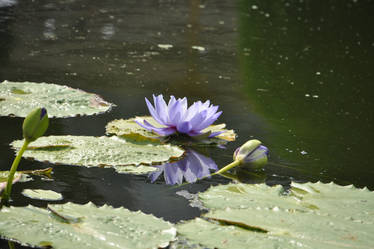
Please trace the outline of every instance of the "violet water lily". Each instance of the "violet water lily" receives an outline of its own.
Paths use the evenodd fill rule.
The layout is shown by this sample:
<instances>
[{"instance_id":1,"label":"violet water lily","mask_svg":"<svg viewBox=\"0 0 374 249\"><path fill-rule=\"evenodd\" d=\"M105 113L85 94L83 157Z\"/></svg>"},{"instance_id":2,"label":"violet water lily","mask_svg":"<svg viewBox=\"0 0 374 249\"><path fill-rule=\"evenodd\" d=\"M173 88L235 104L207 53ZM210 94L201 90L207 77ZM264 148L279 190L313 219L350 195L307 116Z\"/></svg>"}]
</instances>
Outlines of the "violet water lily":
<instances>
[{"instance_id":1,"label":"violet water lily","mask_svg":"<svg viewBox=\"0 0 374 249\"><path fill-rule=\"evenodd\" d=\"M218 111L218 107L211 104L209 100L204 103L200 101L194 102L189 108L188 106L186 97L177 99L172 95L167 105L161 94L157 96L153 95L154 107L146 97L145 100L150 113L154 119L156 121L164 127L156 127L145 120L140 119L136 119L135 122L147 130L154 132L162 136L167 136L176 133L182 133L192 137L206 134L202 131L215 122L222 113L222 111ZM218 135L222 132L213 132L206 135L213 137Z\"/></svg>"}]
</instances>

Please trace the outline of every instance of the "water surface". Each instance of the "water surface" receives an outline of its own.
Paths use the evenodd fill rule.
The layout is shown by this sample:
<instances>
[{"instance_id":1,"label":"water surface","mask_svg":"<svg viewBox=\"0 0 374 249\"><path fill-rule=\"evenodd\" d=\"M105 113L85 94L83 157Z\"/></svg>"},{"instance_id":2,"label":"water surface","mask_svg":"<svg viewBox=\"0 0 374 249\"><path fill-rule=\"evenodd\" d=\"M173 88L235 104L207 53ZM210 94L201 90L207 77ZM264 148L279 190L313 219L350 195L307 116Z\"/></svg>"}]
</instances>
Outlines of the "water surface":
<instances>
[{"instance_id":1,"label":"water surface","mask_svg":"<svg viewBox=\"0 0 374 249\"><path fill-rule=\"evenodd\" d=\"M227 149L212 148L205 151L220 167L229 163L234 149L250 138L260 139L270 149L271 157L261 179L240 175L245 182L266 182L270 184L287 184L291 181L330 181L374 189L372 144L373 138L373 105L372 96L374 35L368 24L373 23L370 0L352 1L197 1L104 1L71 0L67 1L21 1L11 6L0 6L0 80L46 82L62 84L99 94L105 99L118 105L111 112L98 116L51 120L48 134L103 136L106 123L115 119L147 114L144 97L151 97L153 93L182 97L187 96L190 102L209 99L224 111L219 120L238 132L238 141L228 144ZM23 188L38 188L51 189L63 194L65 202L85 203L91 201L98 205L107 204L150 213L173 222L198 216L201 211L188 206L188 201L174 193L183 188L193 193L204 190L211 185L230 182L220 175L176 190L160 181L152 185L146 176L116 174L112 169L84 168L59 165L54 167L54 181L44 181L36 176L33 182L15 184L13 193L15 206L32 205L46 206L45 202L30 200L20 194ZM8 145L13 139L21 139L21 118L0 117L0 170L9 169L14 156ZM19 169L34 169L52 166L48 164L23 160ZM6 240L1 245L6 248Z\"/></svg>"}]
</instances>

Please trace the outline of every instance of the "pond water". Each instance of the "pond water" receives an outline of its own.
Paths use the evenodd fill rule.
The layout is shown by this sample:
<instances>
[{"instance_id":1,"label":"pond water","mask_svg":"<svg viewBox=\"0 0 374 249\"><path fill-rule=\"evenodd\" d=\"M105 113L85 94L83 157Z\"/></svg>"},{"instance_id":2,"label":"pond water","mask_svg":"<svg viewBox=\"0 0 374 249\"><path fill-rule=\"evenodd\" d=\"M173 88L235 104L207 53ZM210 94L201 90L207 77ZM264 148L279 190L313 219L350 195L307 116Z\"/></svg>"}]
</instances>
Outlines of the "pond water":
<instances>
[{"instance_id":1,"label":"pond water","mask_svg":"<svg viewBox=\"0 0 374 249\"><path fill-rule=\"evenodd\" d=\"M48 135L104 135L106 123L114 119L125 118L148 114L144 99L155 94L186 96L190 102L209 99L224 112L218 120L237 132L237 140L228 144L225 149L209 148L204 152L221 167L231 162L234 149L249 139L258 138L270 149L270 158L261 177L240 174L242 181L250 183L287 184L291 181L330 181L374 189L373 150L373 83L374 32L368 25L374 21L371 9L372 0L320 1L295 0L273 1L232 1L228 0L208 1L199 0L183 1L166 0L150 1L45 0L21 1L0 0L0 80L46 82L66 85L101 95L104 99L117 105L111 112L96 116L51 120ZM201 211L188 205L188 201L175 193L184 189L192 193L203 191L212 185L226 183L231 180L218 176L177 188L170 187L160 180L152 184L146 176L119 174L110 169L73 167L22 160L19 170L54 167L53 181L47 181L37 177L30 182L16 184L13 190L14 206L34 205L46 206L47 202L30 200L20 194L24 188L50 189L62 193L64 198L61 202L106 204L151 213L172 222L197 217ZM0 117L0 170L8 170L15 155L9 147L10 142L21 137L22 118ZM0 247L7 248L7 241L1 240Z\"/></svg>"}]
</instances>

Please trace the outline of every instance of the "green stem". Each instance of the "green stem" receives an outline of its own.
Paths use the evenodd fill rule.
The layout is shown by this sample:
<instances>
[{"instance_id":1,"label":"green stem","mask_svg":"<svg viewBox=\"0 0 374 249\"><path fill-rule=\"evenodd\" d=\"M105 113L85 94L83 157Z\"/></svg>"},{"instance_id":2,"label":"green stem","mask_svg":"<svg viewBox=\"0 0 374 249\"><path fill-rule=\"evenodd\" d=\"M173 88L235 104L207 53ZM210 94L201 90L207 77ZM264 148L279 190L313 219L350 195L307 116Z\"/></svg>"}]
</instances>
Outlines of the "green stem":
<instances>
[{"instance_id":1,"label":"green stem","mask_svg":"<svg viewBox=\"0 0 374 249\"><path fill-rule=\"evenodd\" d=\"M242 163L238 160L235 161L220 169L219 171L215 172L212 174L210 175L214 175L223 173L241 164Z\"/></svg>"},{"instance_id":2,"label":"green stem","mask_svg":"<svg viewBox=\"0 0 374 249\"><path fill-rule=\"evenodd\" d=\"M1 203L3 204L8 202L11 194L12 185L14 177L15 174L19 163L21 159L23 154L27 148L30 142L26 140L25 139L23 146L22 146L13 162L9 173L6 187L3 193Z\"/></svg>"},{"instance_id":3,"label":"green stem","mask_svg":"<svg viewBox=\"0 0 374 249\"><path fill-rule=\"evenodd\" d=\"M8 245L9 249L16 249L16 248L13 242L9 241L8 240Z\"/></svg>"}]
</instances>

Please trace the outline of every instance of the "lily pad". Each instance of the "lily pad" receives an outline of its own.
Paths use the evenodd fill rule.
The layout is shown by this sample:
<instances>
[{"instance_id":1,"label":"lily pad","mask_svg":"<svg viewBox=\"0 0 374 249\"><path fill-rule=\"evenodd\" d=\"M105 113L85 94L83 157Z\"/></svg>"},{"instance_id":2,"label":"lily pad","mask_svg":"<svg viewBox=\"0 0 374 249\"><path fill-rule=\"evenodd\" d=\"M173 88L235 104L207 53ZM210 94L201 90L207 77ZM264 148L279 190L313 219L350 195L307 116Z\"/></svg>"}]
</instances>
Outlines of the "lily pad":
<instances>
[{"instance_id":1,"label":"lily pad","mask_svg":"<svg viewBox=\"0 0 374 249\"><path fill-rule=\"evenodd\" d=\"M85 92L79 89L74 89L67 86L53 84L25 82L13 82L5 81L0 84L0 116L9 116L26 117L29 112L38 107L43 107L47 109L49 117L71 117L83 115L90 115L102 113L110 110L113 106L113 104L107 102L99 96L95 94Z\"/></svg>"},{"instance_id":2,"label":"lily pad","mask_svg":"<svg viewBox=\"0 0 374 249\"><path fill-rule=\"evenodd\" d=\"M358 189L351 185L347 186L340 186L333 183L326 184L319 182L315 183L309 183L301 184L292 182L290 190L286 191L282 186L278 185L271 187L264 184L231 184L212 187L198 196L207 208L216 209L232 208L271 209L275 208L303 212L313 211L320 214L333 216L340 215L342 219L352 219L361 222L369 222L374 225L374 211L370 211L371 216L368 216L368 210L374 210L374 194L365 188L363 189ZM357 212L358 210L367 210L367 212ZM339 206L339 212L336 211Z\"/></svg>"},{"instance_id":3,"label":"lily pad","mask_svg":"<svg viewBox=\"0 0 374 249\"><path fill-rule=\"evenodd\" d=\"M140 165L138 166L114 166L114 168L117 173L126 174L130 174L141 175L148 174L152 172L154 172L158 170L158 169L159 168Z\"/></svg>"},{"instance_id":4,"label":"lily pad","mask_svg":"<svg viewBox=\"0 0 374 249\"><path fill-rule=\"evenodd\" d=\"M7 184L7 180L9 173L9 171L1 171L0 174L0 199L2 198L1 195L5 188L6 188ZM27 175L20 173L18 173L16 172L13 179L12 184L12 185L18 182L24 182L30 180Z\"/></svg>"},{"instance_id":5,"label":"lily pad","mask_svg":"<svg viewBox=\"0 0 374 249\"><path fill-rule=\"evenodd\" d=\"M264 184L251 185L247 184L231 184L212 187L205 192L199 194L201 200L211 211L204 215L206 220L198 219L178 225L178 231L180 235L192 241L209 247L226 248L245 248L249 245L253 248L372 248L374 239L374 193L366 189L358 189L352 186L340 186L332 183L326 184L318 182L301 184L293 183L288 191L280 186L270 187Z\"/></svg>"},{"instance_id":6,"label":"lily pad","mask_svg":"<svg viewBox=\"0 0 374 249\"><path fill-rule=\"evenodd\" d=\"M47 169L31 170L21 171L17 171L14 176L14 178L12 184L14 184L17 182L25 182L33 180L28 176L31 175L38 175L45 176L51 178L52 168L45 168ZM6 186L9 173L9 171L0 171L0 193L4 190Z\"/></svg>"},{"instance_id":7,"label":"lily pad","mask_svg":"<svg viewBox=\"0 0 374 249\"><path fill-rule=\"evenodd\" d=\"M163 139L157 134L149 131L145 129L136 123L135 119L139 118L140 119L145 120L151 124L156 127L163 127L150 116L143 116L139 117L123 120L125 119L114 120L108 123L106 127L106 134L114 134L118 136L122 136L131 138L139 140L150 139L150 140ZM203 133L212 132L216 132L221 131L222 133L214 138L210 139L210 143L219 143L221 140L226 142L235 140L236 136L235 132L233 130L229 130L225 129L226 125L224 124L219 124L217 125L212 125L208 127L202 131Z\"/></svg>"},{"instance_id":8,"label":"lily pad","mask_svg":"<svg viewBox=\"0 0 374 249\"><path fill-rule=\"evenodd\" d=\"M24 189L22 192L23 195L30 198L35 199L42 200L46 200L53 201L62 200L63 198L61 194L53 191L51 190L33 189Z\"/></svg>"},{"instance_id":9,"label":"lily pad","mask_svg":"<svg viewBox=\"0 0 374 249\"><path fill-rule=\"evenodd\" d=\"M200 244L205 248L235 249L252 248L250 249L263 248L283 248L288 249L295 248L299 248L296 241L290 241L284 238L265 233L261 233L249 231L238 226L222 225L199 218L194 219L194 220L182 223L177 225L178 235L188 239L192 243ZM304 247L306 246L300 248L318 248L319 247Z\"/></svg>"},{"instance_id":10,"label":"lily pad","mask_svg":"<svg viewBox=\"0 0 374 249\"><path fill-rule=\"evenodd\" d=\"M114 136L112 137L70 136L51 136L47 137L42 137L31 143L23 155L26 158L31 158L43 162L45 161L56 164L64 164L91 167L94 166L109 166L148 165L164 162L172 158L178 158L182 156L184 151L177 146L167 145L141 144L130 142ZM14 149L19 150L23 143L22 139L11 143Z\"/></svg>"},{"instance_id":11,"label":"lily pad","mask_svg":"<svg viewBox=\"0 0 374 249\"><path fill-rule=\"evenodd\" d=\"M149 131L145 129L136 123L135 120L137 118L131 118L126 120L122 119L114 120L110 122L106 125L106 132L108 135L115 134L113 135L128 137L137 140L145 140L143 139L157 140L161 137L157 134ZM148 116L143 116L138 118L144 119L151 123L152 125L156 126L160 126L152 117Z\"/></svg>"},{"instance_id":12,"label":"lily pad","mask_svg":"<svg viewBox=\"0 0 374 249\"><path fill-rule=\"evenodd\" d=\"M32 179L26 174L20 172L16 172L14 176L14 179L16 179L18 178L17 182L26 182ZM10 171L0 171L0 184L2 183L6 183L8 178L9 172Z\"/></svg>"},{"instance_id":13,"label":"lily pad","mask_svg":"<svg viewBox=\"0 0 374 249\"><path fill-rule=\"evenodd\" d=\"M67 203L62 205L49 205L47 209L44 209L31 206L23 207L5 207L0 210L0 236L10 239L19 241L20 243L35 246L50 246L56 249L63 249L78 248L83 249L100 248L104 249L121 248L143 249L165 247L175 239L176 230L171 224L153 216L139 212L132 212L123 208L115 208L105 205L101 207L97 207L91 203L80 205L71 203Z\"/></svg>"}]
</instances>

